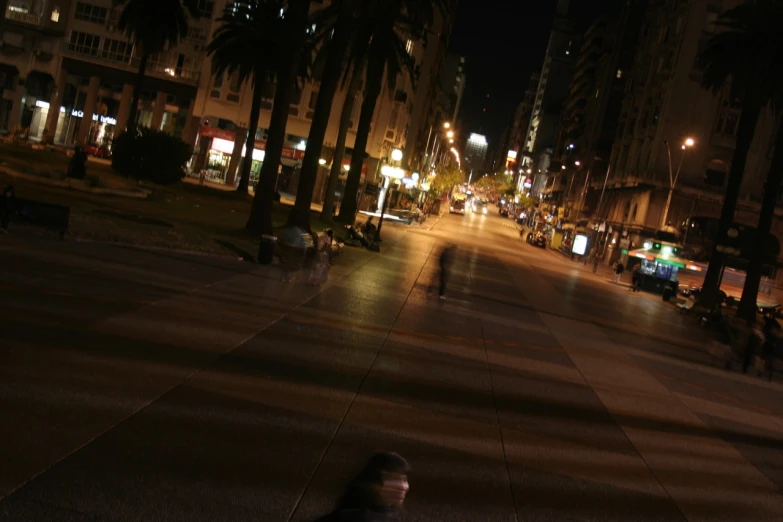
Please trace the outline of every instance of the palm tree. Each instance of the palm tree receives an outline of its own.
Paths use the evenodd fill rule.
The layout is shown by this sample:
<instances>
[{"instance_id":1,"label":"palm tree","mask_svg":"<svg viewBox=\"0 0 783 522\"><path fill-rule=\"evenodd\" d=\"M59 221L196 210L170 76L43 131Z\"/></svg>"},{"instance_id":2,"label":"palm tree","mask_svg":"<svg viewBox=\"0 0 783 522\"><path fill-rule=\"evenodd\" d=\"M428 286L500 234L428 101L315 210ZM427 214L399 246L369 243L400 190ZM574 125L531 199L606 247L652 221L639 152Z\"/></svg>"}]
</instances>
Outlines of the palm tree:
<instances>
[{"instance_id":1,"label":"palm tree","mask_svg":"<svg viewBox=\"0 0 783 522\"><path fill-rule=\"evenodd\" d=\"M780 27L773 24L780 22L781 1L777 0L749 0L721 15L716 23L723 30L710 38L697 60L697 66L703 70L702 86L716 93L721 92L729 82L732 98L741 101L742 110L736 133L736 143L729 174L718 230L700 298L702 304L711 308L718 293L720 276L724 261L724 254L718 251L718 245L725 240L728 231L732 226L748 154L761 112L773 98L776 86L773 79L778 72L779 49L770 43L779 41L778 32Z\"/></svg>"},{"instance_id":2,"label":"palm tree","mask_svg":"<svg viewBox=\"0 0 783 522\"><path fill-rule=\"evenodd\" d=\"M282 0L258 0L228 4L220 20L221 25L216 31L206 53L212 57L213 72L217 77L236 74L240 84L249 83L252 89L252 99L249 119L245 158L242 165L237 192L246 194L248 190L255 140L261 108L263 89L264 85L272 82L279 65L276 59L280 55L275 38L280 20L279 13L284 4Z\"/></svg>"},{"instance_id":3,"label":"palm tree","mask_svg":"<svg viewBox=\"0 0 783 522\"><path fill-rule=\"evenodd\" d=\"M334 98L338 90L343 68L342 64L345 58L354 24L358 0L336 0L331 7L336 10L336 21L332 38L325 45L326 57L313 116L307 141L307 145L301 168L295 203L289 215L289 223L310 231L310 213L313 194L322 148L328 125Z\"/></svg>"},{"instance_id":4,"label":"palm tree","mask_svg":"<svg viewBox=\"0 0 783 522\"><path fill-rule=\"evenodd\" d=\"M415 63L406 48L406 41L402 39L401 33L420 37L433 22L436 9L445 14L446 0L374 0L363 2L363 23L371 30L371 41L368 51L366 78L367 78L352 157L338 220L344 223L352 223L355 217L358 205L358 192L362 169L373 116L378 98L382 90L384 73L386 74L388 91L393 95L398 76L404 72L408 72L412 83L415 83Z\"/></svg>"},{"instance_id":5,"label":"palm tree","mask_svg":"<svg viewBox=\"0 0 783 522\"><path fill-rule=\"evenodd\" d=\"M350 71L350 80L347 87L345 100L342 108L337 137L322 210L320 218L325 222L332 222L334 218L333 211L335 204L335 193L341 172L347 134L351 124L351 118L355 105L356 99L362 80L365 69L365 54L370 38L363 40L364 44L362 48L358 49L359 55L354 62L354 66Z\"/></svg>"},{"instance_id":6,"label":"palm tree","mask_svg":"<svg viewBox=\"0 0 783 522\"><path fill-rule=\"evenodd\" d=\"M276 76L275 94L268 132L268 138L265 149L265 155L246 228L262 234L273 234L272 212L279 166L285 141L289 110L299 80L301 59L309 53L309 49L304 49L307 38L308 16L311 0L288 0L280 18L280 31L278 40L280 52L278 58L280 64Z\"/></svg>"},{"instance_id":7,"label":"palm tree","mask_svg":"<svg viewBox=\"0 0 783 522\"><path fill-rule=\"evenodd\" d=\"M770 234L781 186L783 182L783 121L778 122L774 153L767 177L757 229L756 239L747 271L737 315L745 320L754 320L756 315L758 293L764 265L768 258L770 250ZM783 49L778 39L778 46Z\"/></svg>"},{"instance_id":8,"label":"palm tree","mask_svg":"<svg viewBox=\"0 0 783 522\"><path fill-rule=\"evenodd\" d=\"M176 45L188 35L188 16L197 19L200 15L198 0L157 0L153 2L146 0L114 0L115 5L123 7L117 27L133 42L135 51L141 53L137 78L134 86L127 124L127 131L135 132L137 112L144 78L150 57Z\"/></svg>"}]
</instances>

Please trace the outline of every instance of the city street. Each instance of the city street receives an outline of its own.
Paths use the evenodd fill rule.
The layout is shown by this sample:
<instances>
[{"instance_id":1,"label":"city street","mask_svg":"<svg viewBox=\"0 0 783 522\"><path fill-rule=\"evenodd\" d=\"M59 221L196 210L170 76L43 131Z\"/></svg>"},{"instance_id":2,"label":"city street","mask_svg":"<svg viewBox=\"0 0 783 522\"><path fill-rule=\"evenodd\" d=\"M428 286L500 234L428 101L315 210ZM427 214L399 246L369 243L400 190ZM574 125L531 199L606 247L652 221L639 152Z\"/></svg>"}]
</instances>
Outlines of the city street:
<instances>
[{"instance_id":1,"label":"city street","mask_svg":"<svg viewBox=\"0 0 783 522\"><path fill-rule=\"evenodd\" d=\"M705 521L780 520L783 516L783 385L723 369L706 354L706 334L658 296L636 293L553 252L526 244L513 224L491 207L488 215L445 215L411 227L384 225L381 254L348 247L336 261L326 286L311 289L300 280L282 284L278 270L227 259L93 244L0 236L0 442L0 521L310 521L327 512L366 458L375 450L399 451L412 465L406 521ZM446 301L437 297L438 254L449 242L458 247Z\"/></svg>"}]
</instances>

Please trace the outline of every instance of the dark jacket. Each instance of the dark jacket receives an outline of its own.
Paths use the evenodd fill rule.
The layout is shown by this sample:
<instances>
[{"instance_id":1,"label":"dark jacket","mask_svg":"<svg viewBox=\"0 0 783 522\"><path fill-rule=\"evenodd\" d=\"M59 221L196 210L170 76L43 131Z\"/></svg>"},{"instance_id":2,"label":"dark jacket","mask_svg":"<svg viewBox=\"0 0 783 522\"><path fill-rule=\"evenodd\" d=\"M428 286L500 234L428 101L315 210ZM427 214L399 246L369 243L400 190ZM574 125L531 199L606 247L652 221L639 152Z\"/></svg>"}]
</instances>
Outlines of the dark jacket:
<instances>
[{"instance_id":1,"label":"dark jacket","mask_svg":"<svg viewBox=\"0 0 783 522\"><path fill-rule=\"evenodd\" d=\"M398 509L394 507L386 507L378 506L377 498L371 489L358 484L349 487L340 501L337 508L331 513L319 519L315 522L401 522L402 518Z\"/></svg>"}]
</instances>

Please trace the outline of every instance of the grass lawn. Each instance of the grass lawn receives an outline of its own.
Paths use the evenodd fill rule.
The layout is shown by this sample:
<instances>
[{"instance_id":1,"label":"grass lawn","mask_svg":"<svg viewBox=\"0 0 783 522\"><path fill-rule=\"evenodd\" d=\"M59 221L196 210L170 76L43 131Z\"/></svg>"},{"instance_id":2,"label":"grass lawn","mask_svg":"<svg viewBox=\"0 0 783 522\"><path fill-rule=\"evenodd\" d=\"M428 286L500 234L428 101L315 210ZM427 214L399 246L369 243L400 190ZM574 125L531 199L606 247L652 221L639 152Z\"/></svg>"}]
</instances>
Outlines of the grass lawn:
<instances>
[{"instance_id":1,"label":"grass lawn","mask_svg":"<svg viewBox=\"0 0 783 522\"><path fill-rule=\"evenodd\" d=\"M244 196L231 192L185 183L158 189L146 199L139 199L82 192L13 177L0 170L0 185L13 184L18 197L71 207L71 218L69 236L85 239L179 249L218 254L254 255L258 247L258 238L244 229L251 203L251 196ZM62 152L38 151L18 146L0 144L0 163L5 163L12 169L33 174L33 170L66 170L68 158ZM97 173L110 186L119 188L123 184L137 185L134 181L121 178L112 172L110 166L90 161L87 167L88 176ZM275 203L272 219L276 227L285 223L290 207ZM312 226L314 230L321 230L327 226L319 221L317 213L313 213Z\"/></svg>"}]
</instances>

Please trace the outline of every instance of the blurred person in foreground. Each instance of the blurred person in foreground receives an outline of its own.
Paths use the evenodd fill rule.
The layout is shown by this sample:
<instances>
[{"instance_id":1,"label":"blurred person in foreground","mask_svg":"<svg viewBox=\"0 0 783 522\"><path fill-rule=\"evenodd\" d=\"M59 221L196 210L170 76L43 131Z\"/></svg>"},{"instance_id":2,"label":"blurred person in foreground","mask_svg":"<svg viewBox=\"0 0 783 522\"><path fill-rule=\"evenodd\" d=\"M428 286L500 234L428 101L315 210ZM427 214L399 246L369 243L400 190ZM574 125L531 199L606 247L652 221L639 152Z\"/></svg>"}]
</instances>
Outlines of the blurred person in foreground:
<instances>
[{"instance_id":1,"label":"blurred person in foreground","mask_svg":"<svg viewBox=\"0 0 783 522\"><path fill-rule=\"evenodd\" d=\"M451 268L456 250L456 244L448 244L442 251L439 258L440 277L439 296L441 300L446 300L446 290Z\"/></svg>"},{"instance_id":2,"label":"blurred person in foreground","mask_svg":"<svg viewBox=\"0 0 783 522\"><path fill-rule=\"evenodd\" d=\"M373 455L367 462L362 470L347 486L335 510L315 522L399 522L403 521L402 506L409 489L407 477L410 471L410 467L405 459L395 452L380 452Z\"/></svg>"}]
</instances>

